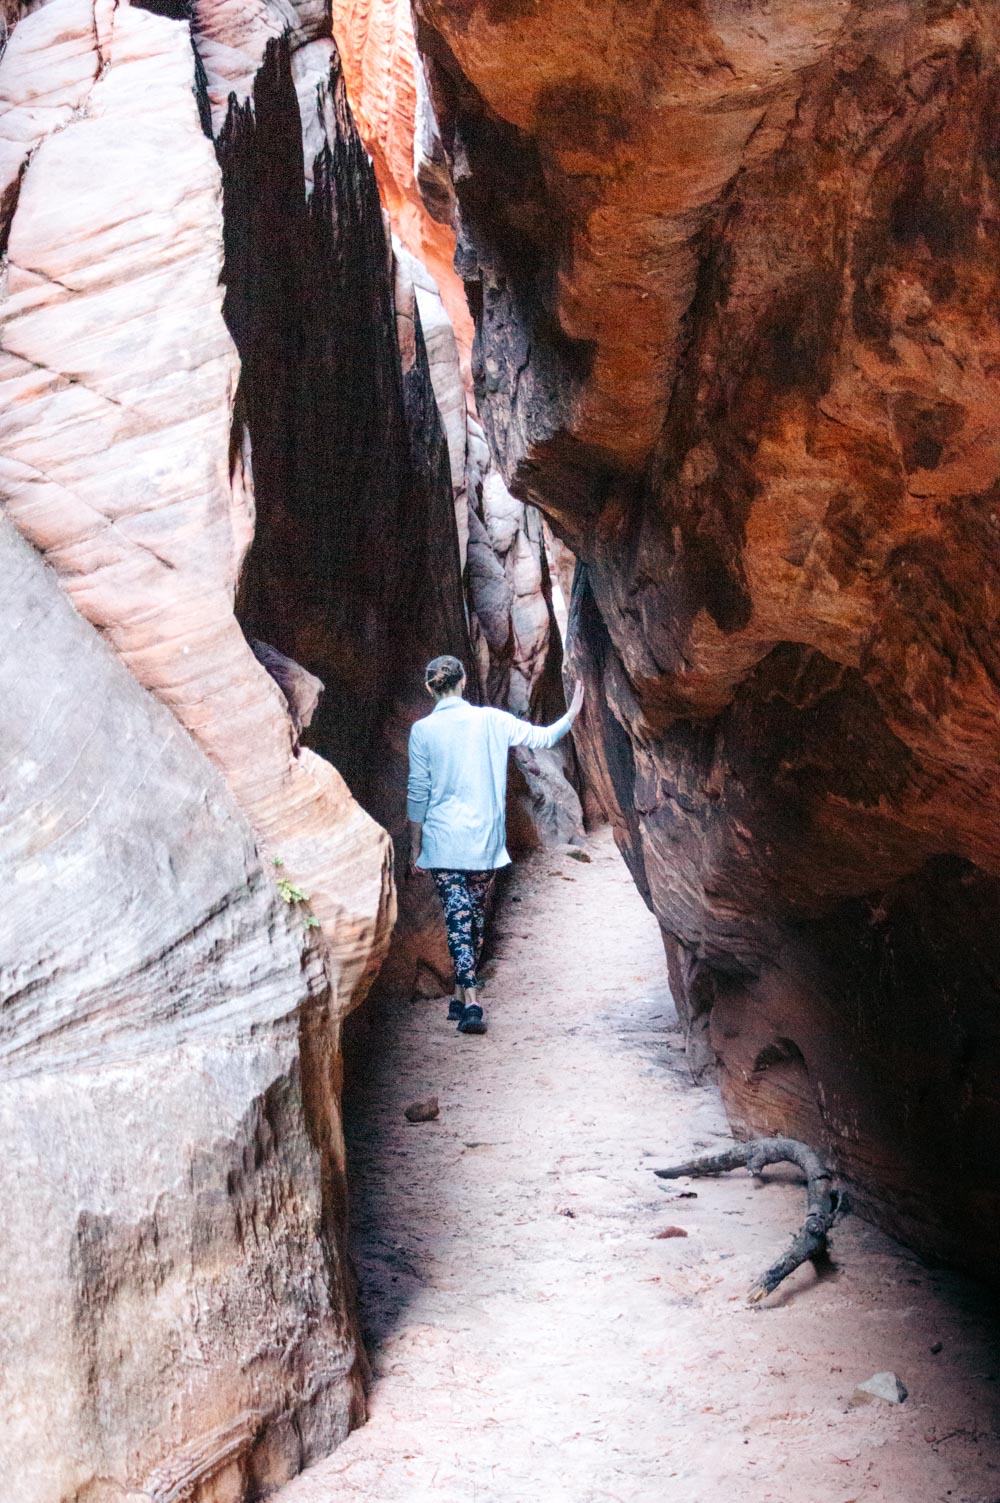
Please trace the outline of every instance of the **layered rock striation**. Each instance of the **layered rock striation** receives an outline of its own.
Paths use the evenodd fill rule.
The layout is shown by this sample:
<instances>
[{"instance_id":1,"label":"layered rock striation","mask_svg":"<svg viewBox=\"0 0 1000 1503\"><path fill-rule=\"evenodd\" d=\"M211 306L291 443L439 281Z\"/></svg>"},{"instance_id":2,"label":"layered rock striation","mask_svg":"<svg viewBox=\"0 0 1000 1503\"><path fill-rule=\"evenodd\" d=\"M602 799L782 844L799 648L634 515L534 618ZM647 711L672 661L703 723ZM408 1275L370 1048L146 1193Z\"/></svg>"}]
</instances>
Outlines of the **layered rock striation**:
<instances>
[{"instance_id":1,"label":"layered rock striation","mask_svg":"<svg viewBox=\"0 0 1000 1503\"><path fill-rule=\"evenodd\" d=\"M189 25L133 6L105 12L82 0L54 0L17 25L3 59L7 265L0 368L4 389L0 477L6 514L55 569L80 612L106 636L137 679L170 708L219 767L259 836L310 892L344 1006L363 991L384 951L391 914L387 843L329 763L296 748L285 700L249 647L234 612L234 595L255 526L248 426L234 406L240 361L223 313L221 178L197 94L199 78Z\"/></svg>"},{"instance_id":2,"label":"layered rock striation","mask_svg":"<svg viewBox=\"0 0 1000 1503\"><path fill-rule=\"evenodd\" d=\"M812 1139L834 1155L862 1204L935 1253L994 1273L973 1229L998 1210L1000 1180L988 1150L998 1128L997 898L998 660L996 371L998 230L996 17L989 6L909 3L653 7L547 0L530 7L419 0L419 33L462 213L459 256L478 323L474 362L479 409L513 494L540 506L583 561L574 602L575 659L591 684L585 756L636 879L660 918L696 1064L716 1060L735 1125Z\"/></svg>"},{"instance_id":3,"label":"layered rock striation","mask_svg":"<svg viewBox=\"0 0 1000 1503\"><path fill-rule=\"evenodd\" d=\"M4 1143L0 1455L8 1494L23 1503L187 1498L225 1503L259 1496L330 1450L363 1415L362 1357L353 1327L342 1246L342 1160L336 1087L338 1004L322 954L298 913L282 902L255 835L221 775L165 706L140 686L111 646L72 608L56 572L0 517L4 793L0 809L2 1031L0 1035L0 1132Z\"/></svg>"}]
</instances>

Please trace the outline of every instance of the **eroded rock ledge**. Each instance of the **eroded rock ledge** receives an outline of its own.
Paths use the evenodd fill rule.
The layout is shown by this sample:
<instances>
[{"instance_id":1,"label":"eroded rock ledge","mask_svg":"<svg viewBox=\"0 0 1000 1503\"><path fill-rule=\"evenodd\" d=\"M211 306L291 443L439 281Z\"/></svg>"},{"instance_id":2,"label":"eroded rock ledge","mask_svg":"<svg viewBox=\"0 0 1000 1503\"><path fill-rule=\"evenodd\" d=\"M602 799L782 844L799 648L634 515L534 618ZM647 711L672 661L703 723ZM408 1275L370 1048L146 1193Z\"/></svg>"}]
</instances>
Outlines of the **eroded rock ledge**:
<instances>
[{"instance_id":1,"label":"eroded rock ledge","mask_svg":"<svg viewBox=\"0 0 1000 1503\"><path fill-rule=\"evenodd\" d=\"M998 93L996 16L992 7L949 3L797 3L647 7L549 0L530 7L420 0L418 28L461 208L461 262L478 319L474 364L480 408L513 493L541 506L584 561L575 596L576 660L592 685L588 759L634 874L663 924L677 999L690 1017L694 1061L717 1060L730 1113L739 1128L805 1137L832 1151L865 1205L911 1241L995 1276L992 1258L972 1231L1000 1209L1000 1174L990 1148L998 1132L998 795L1000 451L997 435Z\"/></svg>"}]
</instances>

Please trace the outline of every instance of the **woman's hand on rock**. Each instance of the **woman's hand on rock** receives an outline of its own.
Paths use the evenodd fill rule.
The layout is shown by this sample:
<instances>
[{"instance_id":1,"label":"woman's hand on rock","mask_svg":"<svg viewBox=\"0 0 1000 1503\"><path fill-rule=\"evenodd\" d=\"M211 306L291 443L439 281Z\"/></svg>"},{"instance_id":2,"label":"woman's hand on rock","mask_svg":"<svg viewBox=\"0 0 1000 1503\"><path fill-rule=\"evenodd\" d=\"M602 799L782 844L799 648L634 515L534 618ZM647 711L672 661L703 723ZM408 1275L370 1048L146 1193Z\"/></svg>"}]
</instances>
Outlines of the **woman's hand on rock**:
<instances>
[{"instance_id":1,"label":"woman's hand on rock","mask_svg":"<svg viewBox=\"0 0 1000 1503\"><path fill-rule=\"evenodd\" d=\"M584 701L584 686L582 680L577 680L569 708L570 713L575 719L579 713Z\"/></svg>"}]
</instances>

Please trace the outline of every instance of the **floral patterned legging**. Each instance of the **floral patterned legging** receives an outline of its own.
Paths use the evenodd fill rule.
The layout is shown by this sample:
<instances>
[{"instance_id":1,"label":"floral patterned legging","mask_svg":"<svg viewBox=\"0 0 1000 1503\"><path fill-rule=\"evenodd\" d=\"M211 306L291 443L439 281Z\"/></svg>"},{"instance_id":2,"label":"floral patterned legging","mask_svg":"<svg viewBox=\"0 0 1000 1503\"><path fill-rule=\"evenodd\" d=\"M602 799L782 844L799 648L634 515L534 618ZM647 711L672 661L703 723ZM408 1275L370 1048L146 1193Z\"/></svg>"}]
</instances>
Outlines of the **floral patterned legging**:
<instances>
[{"instance_id":1,"label":"floral patterned legging","mask_svg":"<svg viewBox=\"0 0 1000 1503\"><path fill-rule=\"evenodd\" d=\"M449 950L455 970L457 984L465 989L477 987L476 968L484 939L486 905L495 877L495 871L469 871L436 868L431 870L444 910Z\"/></svg>"}]
</instances>

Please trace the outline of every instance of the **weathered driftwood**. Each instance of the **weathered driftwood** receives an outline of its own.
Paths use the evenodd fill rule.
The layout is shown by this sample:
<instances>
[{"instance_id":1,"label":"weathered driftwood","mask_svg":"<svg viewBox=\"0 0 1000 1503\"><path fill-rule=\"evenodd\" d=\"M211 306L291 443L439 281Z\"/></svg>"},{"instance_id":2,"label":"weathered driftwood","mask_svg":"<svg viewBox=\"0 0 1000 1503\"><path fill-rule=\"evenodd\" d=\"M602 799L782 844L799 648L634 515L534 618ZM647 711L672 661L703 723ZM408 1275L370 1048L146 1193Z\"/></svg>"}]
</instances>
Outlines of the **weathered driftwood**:
<instances>
[{"instance_id":1,"label":"weathered driftwood","mask_svg":"<svg viewBox=\"0 0 1000 1503\"><path fill-rule=\"evenodd\" d=\"M846 1208L845 1198L833 1187L832 1174L813 1149L798 1141L785 1138L753 1140L735 1145L725 1152L672 1167L653 1170L657 1177L664 1179L715 1175L743 1166L754 1176L760 1176L767 1165L782 1162L793 1162L805 1173L807 1180L807 1213L805 1221L786 1252L753 1285L748 1296L749 1303L757 1304L776 1289L789 1274L806 1260L819 1257L826 1251L827 1235L837 1218Z\"/></svg>"}]
</instances>

